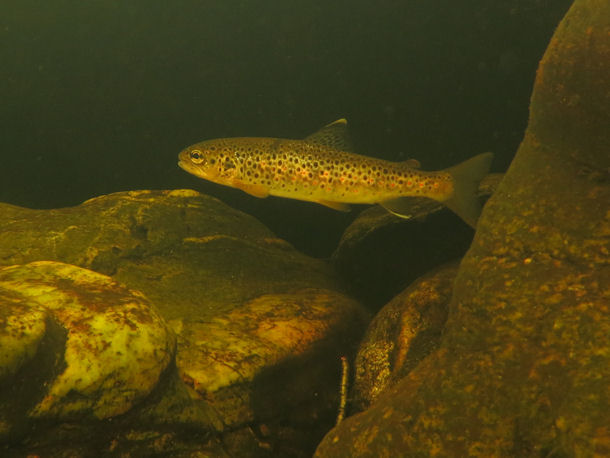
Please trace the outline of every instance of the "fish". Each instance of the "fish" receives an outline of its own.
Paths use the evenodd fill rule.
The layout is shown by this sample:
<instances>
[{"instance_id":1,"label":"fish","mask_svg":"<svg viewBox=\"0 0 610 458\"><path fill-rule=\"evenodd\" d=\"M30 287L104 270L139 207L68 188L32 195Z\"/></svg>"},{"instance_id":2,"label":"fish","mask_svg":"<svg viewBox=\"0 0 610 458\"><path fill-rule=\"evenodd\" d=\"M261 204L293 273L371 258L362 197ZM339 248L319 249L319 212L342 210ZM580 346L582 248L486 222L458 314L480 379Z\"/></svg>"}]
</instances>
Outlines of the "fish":
<instances>
[{"instance_id":1,"label":"fish","mask_svg":"<svg viewBox=\"0 0 610 458\"><path fill-rule=\"evenodd\" d=\"M493 154L488 152L477 155L459 164L440 171L422 171L417 160L394 162L354 153L347 128L347 121L342 117L301 140L263 137L245 137L221 138L203 141L183 149L178 156L178 166L190 174L215 183L239 189L258 198L274 196L318 203L338 211L348 211L351 204L378 204L397 217L410 217L411 211L410 199L423 197L440 202L471 226L475 228L481 209L477 194L479 183L489 171Z\"/></svg>"}]
</instances>

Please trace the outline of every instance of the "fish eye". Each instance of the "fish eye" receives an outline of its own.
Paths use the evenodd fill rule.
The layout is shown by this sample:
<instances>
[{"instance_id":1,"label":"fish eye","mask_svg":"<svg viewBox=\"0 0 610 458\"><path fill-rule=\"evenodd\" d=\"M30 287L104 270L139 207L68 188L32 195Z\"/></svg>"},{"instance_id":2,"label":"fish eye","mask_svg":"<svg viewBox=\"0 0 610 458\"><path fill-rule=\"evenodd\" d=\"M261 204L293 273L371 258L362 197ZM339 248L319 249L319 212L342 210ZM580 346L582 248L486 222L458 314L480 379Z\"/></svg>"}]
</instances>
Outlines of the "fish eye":
<instances>
[{"instance_id":1,"label":"fish eye","mask_svg":"<svg viewBox=\"0 0 610 458\"><path fill-rule=\"evenodd\" d=\"M204 157L203 153L199 150L191 150L189 154L191 161L196 164L200 164L204 161Z\"/></svg>"}]
</instances>

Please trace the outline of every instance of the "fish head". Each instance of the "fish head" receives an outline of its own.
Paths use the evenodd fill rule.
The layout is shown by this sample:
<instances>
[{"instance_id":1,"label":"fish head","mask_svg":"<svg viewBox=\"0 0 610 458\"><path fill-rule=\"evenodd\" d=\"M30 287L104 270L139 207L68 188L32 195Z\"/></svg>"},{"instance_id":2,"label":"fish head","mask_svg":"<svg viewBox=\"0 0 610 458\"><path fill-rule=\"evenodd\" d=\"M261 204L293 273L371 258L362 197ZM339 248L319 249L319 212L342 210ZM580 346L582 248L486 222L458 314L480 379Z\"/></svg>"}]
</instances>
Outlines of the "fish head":
<instances>
[{"instance_id":1,"label":"fish head","mask_svg":"<svg viewBox=\"0 0 610 458\"><path fill-rule=\"evenodd\" d=\"M223 146L222 140L210 140L191 145L180 152L179 157L178 166L187 172L204 179L221 184L230 184L237 176L238 170L237 165L238 161L234 151Z\"/></svg>"}]
</instances>

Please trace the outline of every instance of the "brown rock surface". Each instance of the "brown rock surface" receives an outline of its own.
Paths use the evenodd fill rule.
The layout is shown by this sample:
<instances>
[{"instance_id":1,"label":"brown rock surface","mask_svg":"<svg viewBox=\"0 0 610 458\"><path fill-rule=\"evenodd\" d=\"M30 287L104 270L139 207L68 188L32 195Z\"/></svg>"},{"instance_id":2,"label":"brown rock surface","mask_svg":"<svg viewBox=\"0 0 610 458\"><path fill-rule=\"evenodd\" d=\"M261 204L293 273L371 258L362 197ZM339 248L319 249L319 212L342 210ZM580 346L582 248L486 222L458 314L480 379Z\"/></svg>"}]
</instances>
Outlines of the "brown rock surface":
<instances>
[{"instance_id":1,"label":"brown rock surface","mask_svg":"<svg viewBox=\"0 0 610 458\"><path fill-rule=\"evenodd\" d=\"M133 288L144 292L159 308L167 320L194 312L199 317L217 315L222 309L229 310L243 301L265 294L310 287L335 287L332 272L324 263L303 255L275 235L254 218L231 208L214 198L189 190L167 191L133 191L116 193L91 199L76 207L47 210L34 210L0 203L0 265L20 264L40 260L53 260L76 265L109 275Z\"/></svg>"},{"instance_id":2,"label":"brown rock surface","mask_svg":"<svg viewBox=\"0 0 610 458\"><path fill-rule=\"evenodd\" d=\"M0 204L0 262L6 275L12 272L23 279L0 291L0 343L11 342L0 353L0 383L12 387L21 367L35 360L42 341L48 340L44 373L31 379L32 393L49 395L33 411L31 402L17 409L20 416L48 419L36 428L27 428L28 423L15 421L14 404L8 402L0 432L11 435L12 446L2 450L8 454L36 454L54 456L69 449L73 456L90 456L94 451L141 456L154 454L203 453L240 456L310 455L324 433L332 426L337 412L340 356L353 353L368 318L360 305L340 292L330 267L323 261L307 257L277 237L255 219L230 208L215 199L189 190L167 191L132 191L97 197L71 209L33 210ZM176 355L157 362L144 382L136 377L145 359L112 323L102 326L109 334L99 343L97 328L104 314L71 319L69 302L61 292L86 275L102 282L88 293L87 303L107 304L117 280L154 307L148 312L157 315L172 337L177 336ZM65 273L36 284L40 268L49 264ZM108 383L116 382L116 391L96 389L96 373ZM70 376L43 375L59 372L65 363ZM123 301L116 314L129 313L130 306ZM123 343L127 346L111 355L100 350L112 351ZM122 376L138 386L125 388ZM127 365L125 370L112 370Z\"/></svg>"},{"instance_id":3,"label":"brown rock surface","mask_svg":"<svg viewBox=\"0 0 610 458\"><path fill-rule=\"evenodd\" d=\"M352 396L352 410L364 410L374 403L383 392L400 381L427 356L438 347L447 317L449 301L453 290L453 284L457 271L457 264L449 264L419 278L406 289L394 298L377 313L369 326L357 353L355 365L355 377Z\"/></svg>"},{"instance_id":4,"label":"brown rock surface","mask_svg":"<svg viewBox=\"0 0 610 458\"><path fill-rule=\"evenodd\" d=\"M349 418L325 437L315 456L605 456L610 455L610 229L610 127L610 2L603 0L576 0L557 30L539 66L530 108L530 123L521 146L504 180L485 208L472 247L461 264L441 345L402 381L381 396L369 410Z\"/></svg>"}]
</instances>

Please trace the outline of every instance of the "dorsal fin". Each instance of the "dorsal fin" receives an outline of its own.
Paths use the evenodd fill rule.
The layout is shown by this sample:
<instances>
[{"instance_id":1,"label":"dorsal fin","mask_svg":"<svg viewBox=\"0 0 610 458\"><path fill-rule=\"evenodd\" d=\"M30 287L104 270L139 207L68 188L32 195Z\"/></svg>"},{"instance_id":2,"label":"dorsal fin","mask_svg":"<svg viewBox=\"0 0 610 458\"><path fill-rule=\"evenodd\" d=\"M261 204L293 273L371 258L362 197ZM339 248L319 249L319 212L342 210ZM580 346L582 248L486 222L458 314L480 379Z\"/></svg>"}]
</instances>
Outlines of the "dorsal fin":
<instances>
[{"instance_id":1,"label":"dorsal fin","mask_svg":"<svg viewBox=\"0 0 610 458\"><path fill-rule=\"evenodd\" d=\"M352 144L348 134L347 119L341 118L325 126L316 132L304 138L305 142L329 147L343 151L352 152L353 150Z\"/></svg>"},{"instance_id":2,"label":"dorsal fin","mask_svg":"<svg viewBox=\"0 0 610 458\"><path fill-rule=\"evenodd\" d=\"M414 169L419 169L421 166L420 162L416 159L410 159L403 161L400 163L404 165L407 167Z\"/></svg>"}]
</instances>

